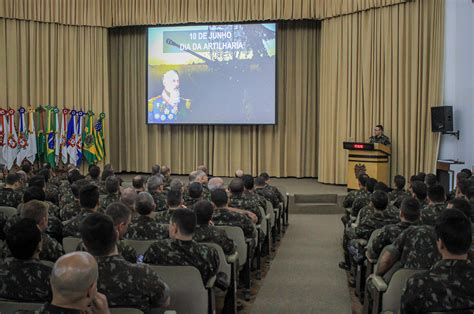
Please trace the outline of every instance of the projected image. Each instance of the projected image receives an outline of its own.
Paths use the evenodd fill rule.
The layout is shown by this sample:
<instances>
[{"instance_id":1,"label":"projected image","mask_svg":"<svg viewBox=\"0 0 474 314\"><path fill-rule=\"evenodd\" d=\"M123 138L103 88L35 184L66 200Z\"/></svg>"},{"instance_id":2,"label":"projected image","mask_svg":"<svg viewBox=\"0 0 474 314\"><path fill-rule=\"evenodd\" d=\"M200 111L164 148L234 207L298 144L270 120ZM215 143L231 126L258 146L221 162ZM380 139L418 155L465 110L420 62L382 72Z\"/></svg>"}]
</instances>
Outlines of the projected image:
<instances>
[{"instance_id":1,"label":"projected image","mask_svg":"<svg viewBox=\"0 0 474 314\"><path fill-rule=\"evenodd\" d=\"M276 104L275 92L276 72L276 23L260 23L254 24L209 25L154 27L148 29L148 68L147 115L148 123L167 124L274 124Z\"/></svg>"}]
</instances>

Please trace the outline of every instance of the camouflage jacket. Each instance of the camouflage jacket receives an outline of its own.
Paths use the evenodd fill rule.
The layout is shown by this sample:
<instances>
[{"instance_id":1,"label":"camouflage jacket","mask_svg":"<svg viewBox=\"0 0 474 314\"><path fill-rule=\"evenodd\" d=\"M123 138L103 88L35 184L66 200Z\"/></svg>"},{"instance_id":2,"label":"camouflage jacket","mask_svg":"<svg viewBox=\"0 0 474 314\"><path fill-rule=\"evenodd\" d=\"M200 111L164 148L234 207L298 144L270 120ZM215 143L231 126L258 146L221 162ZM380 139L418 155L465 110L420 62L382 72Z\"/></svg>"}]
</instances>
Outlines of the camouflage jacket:
<instances>
[{"instance_id":1,"label":"camouflage jacket","mask_svg":"<svg viewBox=\"0 0 474 314\"><path fill-rule=\"evenodd\" d=\"M60 217L62 221L65 221L70 219L77 215L80 212L81 208L81 207L78 200L74 199L73 198L73 202L69 203L66 205L61 209L60 210Z\"/></svg>"},{"instance_id":2,"label":"camouflage jacket","mask_svg":"<svg viewBox=\"0 0 474 314\"><path fill-rule=\"evenodd\" d=\"M364 207L370 204L370 193L366 191L362 190L362 192L358 193L358 194L354 200L354 201L351 208L351 216L357 217L360 210Z\"/></svg>"},{"instance_id":3,"label":"camouflage jacket","mask_svg":"<svg viewBox=\"0 0 474 314\"><path fill-rule=\"evenodd\" d=\"M48 224L47 228L45 232L53 238L60 242L62 241L63 227L63 226L61 222L57 217L50 215L48 215ZM19 213L17 213L9 218L6 222L3 229L5 234L6 234L9 228L15 223L19 220L21 219L21 217Z\"/></svg>"},{"instance_id":4,"label":"camouflage jacket","mask_svg":"<svg viewBox=\"0 0 474 314\"><path fill-rule=\"evenodd\" d=\"M381 228L386 225L391 224L396 222L390 214L390 213L385 210L380 211L376 210L360 221L358 226L354 230L353 228L354 233L348 236L351 238L355 238L368 240L374 230Z\"/></svg>"},{"instance_id":5,"label":"camouflage jacket","mask_svg":"<svg viewBox=\"0 0 474 314\"><path fill-rule=\"evenodd\" d=\"M273 192L276 196L278 200L279 203L285 201L285 198L281 192L274 186L267 184L266 184L264 188L265 189L266 189ZM273 206L276 207L278 206Z\"/></svg>"},{"instance_id":6,"label":"camouflage jacket","mask_svg":"<svg viewBox=\"0 0 474 314\"><path fill-rule=\"evenodd\" d=\"M212 219L215 225L236 226L242 228L245 238L250 239L255 239L257 234L256 229L251 220L246 216L242 214L230 211L226 208L218 208L214 213Z\"/></svg>"},{"instance_id":7,"label":"camouflage jacket","mask_svg":"<svg viewBox=\"0 0 474 314\"><path fill-rule=\"evenodd\" d=\"M353 203L356 198L362 194L368 193L363 189L358 189L360 190L351 190L346 196L343 201L343 207L346 208L352 208Z\"/></svg>"},{"instance_id":8,"label":"camouflage jacket","mask_svg":"<svg viewBox=\"0 0 474 314\"><path fill-rule=\"evenodd\" d=\"M194 205L195 204L200 201L204 199L202 198L193 198L188 195L190 194L186 194L186 196L187 197L183 198L185 206L188 208L192 208Z\"/></svg>"},{"instance_id":9,"label":"camouflage jacket","mask_svg":"<svg viewBox=\"0 0 474 314\"><path fill-rule=\"evenodd\" d=\"M154 200L156 205L156 207L155 211L160 212L160 211L164 211L167 209L166 196L165 192L152 192L150 193Z\"/></svg>"},{"instance_id":10,"label":"camouflage jacket","mask_svg":"<svg viewBox=\"0 0 474 314\"><path fill-rule=\"evenodd\" d=\"M64 250L61 244L44 232L42 235L42 248L39 256L40 260L55 262L60 257L65 254ZM7 245L6 245L1 248L2 252L0 252L0 256L3 256L3 258L11 257L11 253Z\"/></svg>"},{"instance_id":11,"label":"camouflage jacket","mask_svg":"<svg viewBox=\"0 0 474 314\"><path fill-rule=\"evenodd\" d=\"M117 243L117 248L118 254L122 256L125 260L131 263L136 263L137 261L137 254L134 248L131 247L126 244L123 240L119 240ZM85 246L81 240L76 247L75 251L87 251L86 247Z\"/></svg>"},{"instance_id":12,"label":"camouflage jacket","mask_svg":"<svg viewBox=\"0 0 474 314\"><path fill-rule=\"evenodd\" d=\"M232 255L235 251L236 248L232 239L228 238L224 230L216 228L215 226L207 225L197 225L193 236L193 240L197 242L202 242L213 243L217 244L223 248L224 254L228 255Z\"/></svg>"},{"instance_id":13,"label":"camouflage jacket","mask_svg":"<svg viewBox=\"0 0 474 314\"><path fill-rule=\"evenodd\" d=\"M369 143L380 143L384 145L390 145L391 143L389 137L387 137L387 136L383 134L379 136L371 136L369 139Z\"/></svg>"},{"instance_id":14,"label":"camouflage jacket","mask_svg":"<svg viewBox=\"0 0 474 314\"><path fill-rule=\"evenodd\" d=\"M168 298L170 293L169 288L162 280L156 272L151 269L148 265L140 264L134 264L127 262L122 256L116 255L114 256L106 256L96 257L99 271L98 285L98 291L106 295L109 307L128 307L137 308L145 312L151 308L155 308L165 303Z\"/></svg>"},{"instance_id":15,"label":"camouflage jacket","mask_svg":"<svg viewBox=\"0 0 474 314\"><path fill-rule=\"evenodd\" d=\"M406 229L416 223L402 221L394 224L387 225L381 228L381 232L373 239L371 244L367 248L368 253L372 259L376 259L380 254L385 246L392 244L395 239Z\"/></svg>"},{"instance_id":16,"label":"camouflage jacket","mask_svg":"<svg viewBox=\"0 0 474 314\"><path fill-rule=\"evenodd\" d=\"M248 197L242 194L243 195L231 195L229 199L229 207L237 208L247 210L253 213L257 216L258 221L257 224L259 224L262 220L262 215L258 207L259 207L259 203L258 203L257 199Z\"/></svg>"},{"instance_id":17,"label":"camouflage jacket","mask_svg":"<svg viewBox=\"0 0 474 314\"><path fill-rule=\"evenodd\" d=\"M71 236L74 237L81 237L80 230L80 225L83 219L90 214L94 212L93 211L82 209L78 214L71 219L64 222L63 223L63 237Z\"/></svg>"},{"instance_id":18,"label":"camouflage jacket","mask_svg":"<svg viewBox=\"0 0 474 314\"><path fill-rule=\"evenodd\" d=\"M217 274L219 263L219 258L216 250L203 244L200 244L193 240L189 241L185 241L174 239L166 239L164 240L159 240L152 244L145 253L144 258L145 263L160 265L193 266L197 268L200 272L205 286L211 277Z\"/></svg>"},{"instance_id":19,"label":"camouflage jacket","mask_svg":"<svg viewBox=\"0 0 474 314\"><path fill-rule=\"evenodd\" d=\"M169 237L168 224L162 224L155 219L143 215L137 217L129 224L127 234L126 232L125 238L136 240L151 240L164 239Z\"/></svg>"},{"instance_id":20,"label":"camouflage jacket","mask_svg":"<svg viewBox=\"0 0 474 314\"><path fill-rule=\"evenodd\" d=\"M50 276L52 268L41 263L37 260L21 260L14 258L7 258L4 262L0 264L0 298L11 300L33 302L43 302L51 300Z\"/></svg>"},{"instance_id":21,"label":"camouflage jacket","mask_svg":"<svg viewBox=\"0 0 474 314\"><path fill-rule=\"evenodd\" d=\"M62 195L61 196L59 202L59 206L61 209L70 204L76 202L76 200L71 191L70 193L69 193Z\"/></svg>"},{"instance_id":22,"label":"camouflage jacket","mask_svg":"<svg viewBox=\"0 0 474 314\"><path fill-rule=\"evenodd\" d=\"M263 197L267 200L271 202L273 207L276 208L279 206L279 201L278 197L272 190L264 188L257 188L256 187L255 192Z\"/></svg>"},{"instance_id":23,"label":"camouflage jacket","mask_svg":"<svg viewBox=\"0 0 474 314\"><path fill-rule=\"evenodd\" d=\"M436 204L428 205L424 206L421 210L421 222L424 224L435 226L436 220L440 213L445 209L446 209L446 204L444 203L438 203Z\"/></svg>"},{"instance_id":24,"label":"camouflage jacket","mask_svg":"<svg viewBox=\"0 0 474 314\"><path fill-rule=\"evenodd\" d=\"M55 204L49 201L45 201L48 207L48 210L49 216L53 216L59 218L60 216L60 208ZM21 212L23 205L23 203L20 203L17 208L19 213Z\"/></svg>"},{"instance_id":25,"label":"camouflage jacket","mask_svg":"<svg viewBox=\"0 0 474 314\"><path fill-rule=\"evenodd\" d=\"M243 192L243 197L251 199L264 209L265 213L266 211L266 200L263 196L258 194L253 190L247 190Z\"/></svg>"},{"instance_id":26,"label":"camouflage jacket","mask_svg":"<svg viewBox=\"0 0 474 314\"><path fill-rule=\"evenodd\" d=\"M7 218L1 211L0 213L0 240L5 240L5 236L4 229L7 222Z\"/></svg>"},{"instance_id":27,"label":"camouflage jacket","mask_svg":"<svg viewBox=\"0 0 474 314\"><path fill-rule=\"evenodd\" d=\"M202 199L211 201L211 193L207 185L201 185L203 186Z\"/></svg>"},{"instance_id":28,"label":"camouflage jacket","mask_svg":"<svg viewBox=\"0 0 474 314\"><path fill-rule=\"evenodd\" d=\"M161 224L169 224L170 220L172 214L174 209L167 209L167 210L159 212L155 217L155 220L159 222Z\"/></svg>"},{"instance_id":29,"label":"camouflage jacket","mask_svg":"<svg viewBox=\"0 0 474 314\"><path fill-rule=\"evenodd\" d=\"M5 206L17 208L20 203L22 202L23 194L19 191L8 188L0 188L0 206Z\"/></svg>"},{"instance_id":30,"label":"camouflage jacket","mask_svg":"<svg viewBox=\"0 0 474 314\"><path fill-rule=\"evenodd\" d=\"M388 193L389 199L389 201L394 202L398 199L400 198L402 199L406 197L410 197L411 196L410 193L409 193L403 189L401 190L395 189Z\"/></svg>"},{"instance_id":31,"label":"camouflage jacket","mask_svg":"<svg viewBox=\"0 0 474 314\"><path fill-rule=\"evenodd\" d=\"M474 309L474 265L468 260L442 260L435 263L431 269L425 272L413 275L407 282L406 289L401 299L401 313L415 313L438 312Z\"/></svg>"},{"instance_id":32,"label":"camouflage jacket","mask_svg":"<svg viewBox=\"0 0 474 314\"><path fill-rule=\"evenodd\" d=\"M47 182L45 188L45 199L57 205L58 205L59 199L59 187L49 182Z\"/></svg>"},{"instance_id":33,"label":"camouflage jacket","mask_svg":"<svg viewBox=\"0 0 474 314\"><path fill-rule=\"evenodd\" d=\"M438 251L436 243L437 237L433 227L425 225L421 225L419 226L411 226L403 231L394 241L392 245L388 247L389 251L395 256L395 260L399 260L403 268L416 269L428 269L441 258Z\"/></svg>"},{"instance_id":34,"label":"camouflage jacket","mask_svg":"<svg viewBox=\"0 0 474 314\"><path fill-rule=\"evenodd\" d=\"M102 212L106 212L105 211L108 206L109 205L114 202L118 202L120 199L118 193L113 193L111 194L107 194L105 198L101 201L100 207L100 211Z\"/></svg>"}]
</instances>

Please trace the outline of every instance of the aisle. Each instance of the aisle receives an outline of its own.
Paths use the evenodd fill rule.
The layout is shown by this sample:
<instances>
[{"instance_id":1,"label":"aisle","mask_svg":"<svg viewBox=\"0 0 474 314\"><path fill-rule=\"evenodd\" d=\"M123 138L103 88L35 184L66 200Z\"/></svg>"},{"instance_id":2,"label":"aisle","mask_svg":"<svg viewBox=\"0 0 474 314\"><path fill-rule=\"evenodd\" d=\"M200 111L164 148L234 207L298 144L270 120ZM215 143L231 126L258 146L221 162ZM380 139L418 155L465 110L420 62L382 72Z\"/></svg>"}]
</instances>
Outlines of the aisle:
<instances>
[{"instance_id":1,"label":"aisle","mask_svg":"<svg viewBox=\"0 0 474 314\"><path fill-rule=\"evenodd\" d=\"M275 258L251 309L251 313L351 313L350 299L345 272L338 268L338 263L342 257L340 248L342 229L339 215L291 215L290 220L290 226L285 236Z\"/></svg>"}]
</instances>

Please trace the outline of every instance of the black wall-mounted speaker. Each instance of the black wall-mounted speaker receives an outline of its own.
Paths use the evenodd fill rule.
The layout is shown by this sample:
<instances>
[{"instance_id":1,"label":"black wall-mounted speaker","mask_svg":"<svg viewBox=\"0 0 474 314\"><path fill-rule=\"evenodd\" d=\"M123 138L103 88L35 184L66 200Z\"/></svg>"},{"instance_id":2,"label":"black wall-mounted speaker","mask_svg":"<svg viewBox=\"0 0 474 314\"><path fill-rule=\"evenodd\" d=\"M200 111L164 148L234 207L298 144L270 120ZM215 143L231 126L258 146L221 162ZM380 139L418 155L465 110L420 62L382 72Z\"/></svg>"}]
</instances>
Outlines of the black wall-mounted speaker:
<instances>
[{"instance_id":1,"label":"black wall-mounted speaker","mask_svg":"<svg viewBox=\"0 0 474 314\"><path fill-rule=\"evenodd\" d=\"M432 132L449 132L453 131L453 110L452 106L441 106L437 107L432 107L431 112Z\"/></svg>"}]
</instances>

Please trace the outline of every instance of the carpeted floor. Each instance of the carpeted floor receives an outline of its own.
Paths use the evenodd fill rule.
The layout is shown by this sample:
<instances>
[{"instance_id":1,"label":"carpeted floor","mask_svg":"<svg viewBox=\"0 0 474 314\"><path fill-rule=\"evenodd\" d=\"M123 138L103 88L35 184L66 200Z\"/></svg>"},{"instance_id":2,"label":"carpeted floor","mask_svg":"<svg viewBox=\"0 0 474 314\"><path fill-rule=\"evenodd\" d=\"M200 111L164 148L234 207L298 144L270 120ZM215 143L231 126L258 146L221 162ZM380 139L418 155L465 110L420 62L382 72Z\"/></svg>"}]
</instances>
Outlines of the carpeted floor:
<instances>
[{"instance_id":1,"label":"carpeted floor","mask_svg":"<svg viewBox=\"0 0 474 314\"><path fill-rule=\"evenodd\" d=\"M290 215L290 225L282 241L276 257L272 262L270 269L251 309L251 313L351 313L351 300L347 285L347 280L345 272L340 270L337 265L341 258L340 239L342 232L342 227L339 215Z\"/></svg>"}]
</instances>

